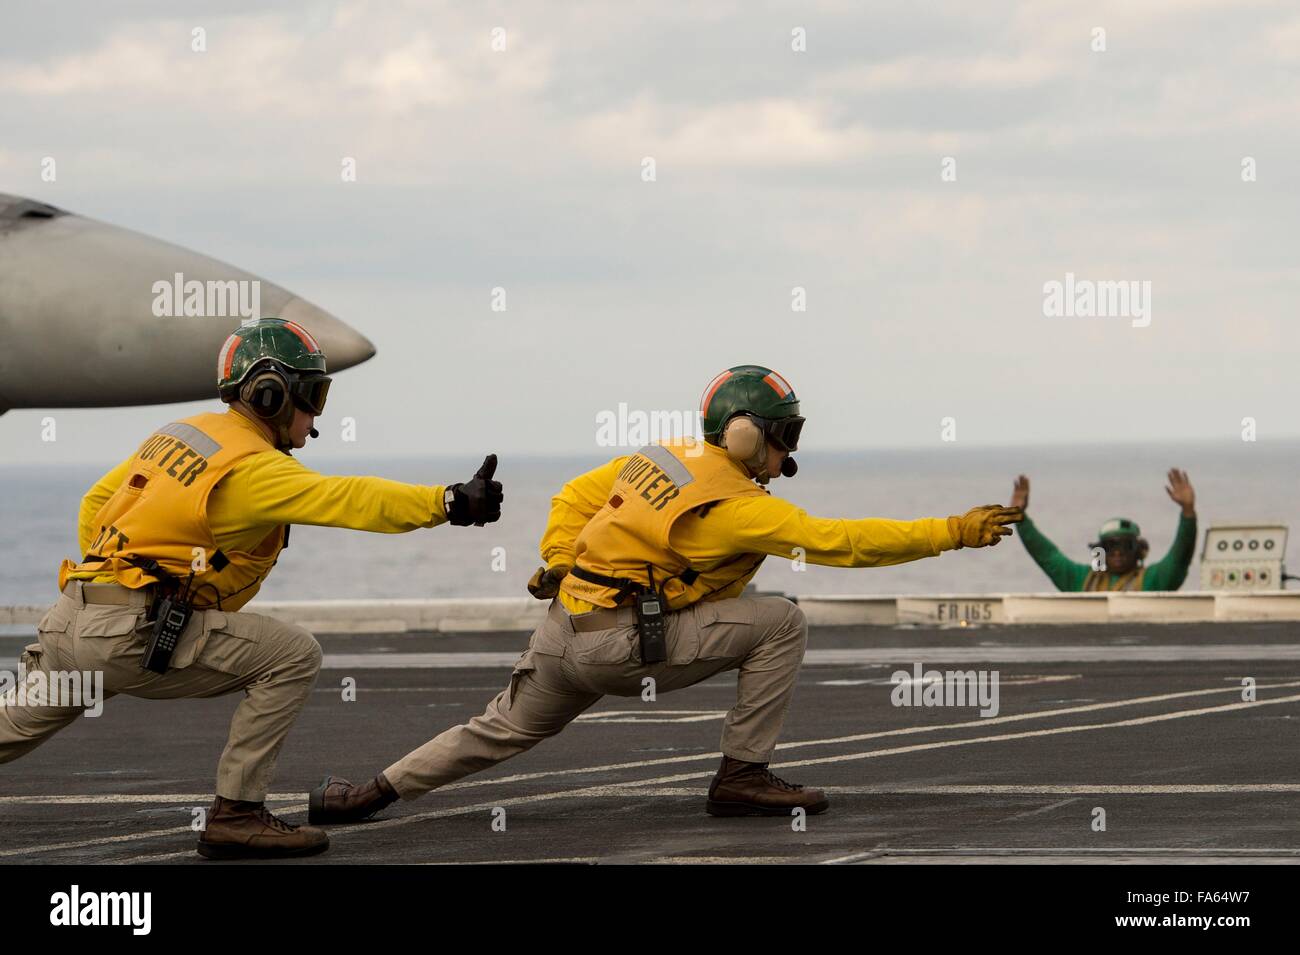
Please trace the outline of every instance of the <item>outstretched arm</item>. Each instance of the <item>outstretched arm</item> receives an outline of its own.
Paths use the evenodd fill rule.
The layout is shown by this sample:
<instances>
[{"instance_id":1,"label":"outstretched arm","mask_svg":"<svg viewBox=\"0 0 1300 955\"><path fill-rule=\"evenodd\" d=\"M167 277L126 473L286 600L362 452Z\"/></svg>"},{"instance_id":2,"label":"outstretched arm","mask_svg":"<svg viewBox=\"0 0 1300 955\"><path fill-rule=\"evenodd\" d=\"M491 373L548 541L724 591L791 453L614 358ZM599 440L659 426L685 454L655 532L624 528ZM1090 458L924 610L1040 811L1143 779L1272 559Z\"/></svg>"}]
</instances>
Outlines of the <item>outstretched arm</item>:
<instances>
[{"instance_id":1,"label":"outstretched arm","mask_svg":"<svg viewBox=\"0 0 1300 955\"><path fill-rule=\"evenodd\" d=\"M713 508L706 517L685 516L673 527L672 544L693 562L721 561L742 553L762 553L788 559L799 557L813 564L846 567L888 566L931 556L963 546L989 546L1010 532L1004 525L1020 519L1001 507L978 508L960 517L926 518L910 521L875 518L849 519L815 517L780 497L742 497L725 501Z\"/></svg>"},{"instance_id":2,"label":"outstretched arm","mask_svg":"<svg viewBox=\"0 0 1300 955\"><path fill-rule=\"evenodd\" d=\"M377 477L323 475L306 467L292 456L270 451L252 455L238 463L220 482L224 493L236 497L241 502L241 519L251 526L286 524L330 526L384 533L400 533L447 522L444 500L445 487L410 484Z\"/></svg>"}]
</instances>

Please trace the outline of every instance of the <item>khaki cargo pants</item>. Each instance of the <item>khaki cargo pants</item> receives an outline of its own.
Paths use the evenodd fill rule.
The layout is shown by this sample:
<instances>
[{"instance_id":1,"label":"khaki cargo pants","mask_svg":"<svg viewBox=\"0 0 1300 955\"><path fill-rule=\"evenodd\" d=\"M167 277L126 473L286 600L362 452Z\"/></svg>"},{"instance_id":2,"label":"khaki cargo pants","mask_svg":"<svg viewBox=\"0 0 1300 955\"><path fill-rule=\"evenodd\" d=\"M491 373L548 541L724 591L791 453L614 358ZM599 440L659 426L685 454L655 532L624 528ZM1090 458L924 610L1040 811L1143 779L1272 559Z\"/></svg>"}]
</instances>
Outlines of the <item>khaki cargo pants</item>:
<instances>
[{"instance_id":1,"label":"khaki cargo pants","mask_svg":"<svg viewBox=\"0 0 1300 955\"><path fill-rule=\"evenodd\" d=\"M179 641L168 672L160 675L139 665L153 624L145 624L151 596L113 584L89 584L73 579L38 625L39 643L28 645L20 663L26 671L97 671L103 674L104 699L120 693L147 699L207 698L243 690L246 696L234 713L228 740L219 762L215 794L231 800L264 800L281 746L305 702L320 669L321 651L316 639L305 629L257 614L196 610ZM33 749L82 714L82 706L0 705L0 763L11 761ZM107 587L130 595L126 605L85 602L86 586L93 593ZM8 695L16 705L14 689Z\"/></svg>"},{"instance_id":2,"label":"khaki cargo pants","mask_svg":"<svg viewBox=\"0 0 1300 955\"><path fill-rule=\"evenodd\" d=\"M556 600L515 666L510 685L493 699L482 715L437 736L384 770L384 774L403 799L410 799L523 752L556 733L604 695L641 696L645 677L654 678L656 694L691 686L725 670L738 669L737 702L725 717L720 751L734 759L766 763L773 755L806 647L808 629L802 610L782 597L743 597L698 603L668 616L667 662L642 665L633 610L622 609L615 629L575 633L570 616Z\"/></svg>"}]
</instances>

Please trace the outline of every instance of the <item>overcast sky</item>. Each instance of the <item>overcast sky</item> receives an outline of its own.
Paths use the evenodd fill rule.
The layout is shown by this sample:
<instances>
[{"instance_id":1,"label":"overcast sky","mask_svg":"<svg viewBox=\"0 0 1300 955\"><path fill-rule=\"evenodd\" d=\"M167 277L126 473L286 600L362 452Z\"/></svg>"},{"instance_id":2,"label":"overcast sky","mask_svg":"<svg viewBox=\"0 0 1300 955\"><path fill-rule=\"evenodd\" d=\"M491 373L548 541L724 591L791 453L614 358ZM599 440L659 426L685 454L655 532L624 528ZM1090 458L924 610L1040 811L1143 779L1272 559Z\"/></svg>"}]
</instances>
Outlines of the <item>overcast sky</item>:
<instances>
[{"instance_id":1,"label":"overcast sky","mask_svg":"<svg viewBox=\"0 0 1300 955\"><path fill-rule=\"evenodd\" d=\"M374 360L335 379L320 447L344 454L592 453L601 410L692 410L710 377L736 362L769 363L794 385L809 419L803 441L830 448L939 445L944 417L955 418L957 441L978 444L1238 438L1243 417L1257 418L1260 441L1300 435L1300 265L1300 7L1286 2L766 3L295 3L81 2L5 5L0 13L0 188L205 252L287 287L359 329L379 347ZM41 409L0 416L0 463L121 460L159 423L221 405L215 401L153 408L58 411L59 441L40 442ZM1044 282L1086 280L1151 282L1150 320L1043 316ZM342 414L357 419L357 442L338 439ZM40 180L42 157L57 157L58 181ZM357 182L341 182L342 157L356 158ZM792 311L792 288L806 288L807 311ZM506 312L490 308L496 286L506 289ZM1242 181L1245 157L1255 160L1257 182ZM206 53L191 50L194 29L205 31ZM944 157L955 159L956 181L943 181ZM643 180L644 158L653 157L656 181Z\"/></svg>"}]
</instances>

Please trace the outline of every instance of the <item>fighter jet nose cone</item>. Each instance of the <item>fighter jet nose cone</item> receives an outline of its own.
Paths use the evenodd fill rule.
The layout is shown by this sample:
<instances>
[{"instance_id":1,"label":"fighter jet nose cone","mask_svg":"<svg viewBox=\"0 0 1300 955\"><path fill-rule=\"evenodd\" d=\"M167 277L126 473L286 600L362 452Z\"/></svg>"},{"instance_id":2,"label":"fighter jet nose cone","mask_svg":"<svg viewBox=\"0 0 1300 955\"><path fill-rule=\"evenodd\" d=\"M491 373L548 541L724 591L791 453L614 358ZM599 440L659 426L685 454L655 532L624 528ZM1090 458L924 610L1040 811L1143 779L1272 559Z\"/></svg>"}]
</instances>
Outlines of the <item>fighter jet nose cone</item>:
<instances>
[{"instance_id":1,"label":"fighter jet nose cone","mask_svg":"<svg viewBox=\"0 0 1300 955\"><path fill-rule=\"evenodd\" d=\"M204 400L216 397L217 357L228 335L250 317L282 317L299 323L321 343L330 372L347 369L376 355L376 346L347 324L283 287L238 268L180 246L27 199L0 193L0 408L105 407Z\"/></svg>"},{"instance_id":2,"label":"fighter jet nose cone","mask_svg":"<svg viewBox=\"0 0 1300 955\"><path fill-rule=\"evenodd\" d=\"M369 340L341 320L307 301L295 296L275 313L263 312L300 324L315 337L325 354L328 369L331 373L358 365L376 355L376 348Z\"/></svg>"}]
</instances>

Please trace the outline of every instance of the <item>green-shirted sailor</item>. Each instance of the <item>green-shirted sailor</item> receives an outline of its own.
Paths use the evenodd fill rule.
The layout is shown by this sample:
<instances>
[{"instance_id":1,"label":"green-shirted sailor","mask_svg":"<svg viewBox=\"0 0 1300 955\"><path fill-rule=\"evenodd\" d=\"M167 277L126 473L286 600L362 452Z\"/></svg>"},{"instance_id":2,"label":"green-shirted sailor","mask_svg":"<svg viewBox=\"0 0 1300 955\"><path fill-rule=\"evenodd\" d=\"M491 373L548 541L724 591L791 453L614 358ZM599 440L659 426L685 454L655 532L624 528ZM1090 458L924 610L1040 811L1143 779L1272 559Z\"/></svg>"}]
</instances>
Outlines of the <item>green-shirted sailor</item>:
<instances>
[{"instance_id":1,"label":"green-shirted sailor","mask_svg":"<svg viewBox=\"0 0 1300 955\"><path fill-rule=\"evenodd\" d=\"M1166 555L1155 564L1145 565L1148 544L1135 521L1121 517L1110 518L1102 526L1097 539L1088 546L1105 552L1101 569L1094 569L1093 563L1080 563L1070 560L1037 528L1027 513L1020 527L1020 536L1027 551L1060 591L1076 592L1131 591L1171 591L1179 589L1186 577L1194 552L1197 530L1194 490L1185 471L1174 468L1168 472L1167 495L1182 508L1174 541ZM1016 480L1010 505L1028 509L1029 479L1021 474Z\"/></svg>"}]
</instances>

